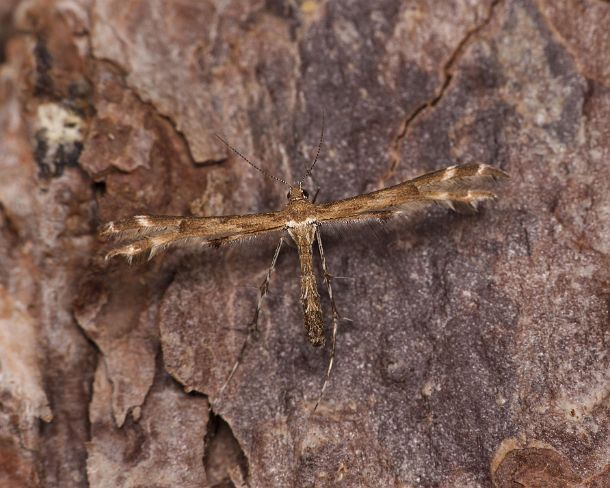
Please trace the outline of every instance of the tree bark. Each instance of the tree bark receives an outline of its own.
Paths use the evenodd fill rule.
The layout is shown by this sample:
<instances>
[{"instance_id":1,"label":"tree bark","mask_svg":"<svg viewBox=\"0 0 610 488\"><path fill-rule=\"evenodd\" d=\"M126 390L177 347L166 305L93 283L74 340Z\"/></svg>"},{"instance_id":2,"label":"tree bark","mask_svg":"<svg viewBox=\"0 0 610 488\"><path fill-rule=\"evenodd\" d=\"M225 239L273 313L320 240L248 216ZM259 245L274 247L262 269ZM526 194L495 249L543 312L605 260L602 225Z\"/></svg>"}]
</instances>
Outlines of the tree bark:
<instances>
[{"instance_id":1,"label":"tree bark","mask_svg":"<svg viewBox=\"0 0 610 488\"><path fill-rule=\"evenodd\" d=\"M301 1L157 0L26 0L5 2L0 9L0 321L0 486L176 487L409 486L427 487L610 486L609 226L610 142L610 3L599 0ZM317 412L313 413L331 350L311 348L303 334L296 249L284 247L273 274L256 333L227 389L220 390L239 353L276 243L265 240L216 249L176 249L135 265L102 259L108 245L96 236L101 223L134 215L224 215L276 210L285 205L287 187L259 173L225 148L213 135L221 134L267 172L291 182L299 179L316 153L324 113L326 122L321 157L305 186L325 202L388 186L432 170L459 163L490 163L512 175L497 199L472 216L434 209L388 224L321 230L339 312L352 320L340 322L335 369ZM328 327L331 304L323 297Z\"/></svg>"}]
</instances>

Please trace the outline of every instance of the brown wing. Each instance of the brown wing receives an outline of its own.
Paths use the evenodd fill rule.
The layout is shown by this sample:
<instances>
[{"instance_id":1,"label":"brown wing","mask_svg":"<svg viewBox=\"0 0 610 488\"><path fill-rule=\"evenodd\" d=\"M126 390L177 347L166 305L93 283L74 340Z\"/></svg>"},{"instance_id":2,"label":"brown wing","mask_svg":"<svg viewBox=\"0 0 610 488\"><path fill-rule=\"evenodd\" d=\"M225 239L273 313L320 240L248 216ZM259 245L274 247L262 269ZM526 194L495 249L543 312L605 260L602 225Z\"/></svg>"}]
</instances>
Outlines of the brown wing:
<instances>
[{"instance_id":1,"label":"brown wing","mask_svg":"<svg viewBox=\"0 0 610 488\"><path fill-rule=\"evenodd\" d=\"M316 218L319 222L332 221L353 221L378 218L382 219L414 209L430 203L439 203L454 209L476 209L479 202L495 198L494 193L481 189L487 182L509 177L502 170L486 165L468 164L460 166L454 166L426 174L391 187L350 198L316 206Z\"/></svg>"},{"instance_id":2,"label":"brown wing","mask_svg":"<svg viewBox=\"0 0 610 488\"><path fill-rule=\"evenodd\" d=\"M129 242L113 249L106 256L106 260L118 255L123 255L130 261L136 256L147 252L149 258L172 245L187 245L216 246L259 235L284 228L285 219L280 212L255 214L215 217L150 216L146 215L133 217L105 224L99 234L103 237L114 238L119 241Z\"/></svg>"},{"instance_id":3,"label":"brown wing","mask_svg":"<svg viewBox=\"0 0 610 488\"><path fill-rule=\"evenodd\" d=\"M421 191L442 191L480 188L489 184L509 177L509 175L503 171L490 165L482 164L466 164L464 165L452 166L439 170L425 174L408 181L415 186Z\"/></svg>"}]
</instances>

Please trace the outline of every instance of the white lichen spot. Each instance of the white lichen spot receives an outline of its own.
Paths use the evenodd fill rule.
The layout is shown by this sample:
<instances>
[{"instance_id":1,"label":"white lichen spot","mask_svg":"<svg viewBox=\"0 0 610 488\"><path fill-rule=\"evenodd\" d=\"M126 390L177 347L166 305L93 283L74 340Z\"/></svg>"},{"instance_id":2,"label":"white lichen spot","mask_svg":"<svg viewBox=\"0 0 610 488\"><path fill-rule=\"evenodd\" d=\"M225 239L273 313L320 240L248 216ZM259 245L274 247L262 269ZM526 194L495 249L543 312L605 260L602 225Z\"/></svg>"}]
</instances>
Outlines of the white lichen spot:
<instances>
[{"instance_id":1,"label":"white lichen spot","mask_svg":"<svg viewBox=\"0 0 610 488\"><path fill-rule=\"evenodd\" d=\"M83 122L81 118L70 110L57 103L46 103L39 106L37 112L37 121L40 128L44 130L44 137L48 144L62 145L65 144L72 144L83 141Z\"/></svg>"},{"instance_id":2,"label":"white lichen spot","mask_svg":"<svg viewBox=\"0 0 610 488\"><path fill-rule=\"evenodd\" d=\"M37 162L43 175L48 176L61 176L64 167L76 165L82 147L82 141L84 137L83 130L84 122L82 118L68 108L56 103L44 103L38 106L36 123L37 127L36 135L37 145Z\"/></svg>"}]
</instances>

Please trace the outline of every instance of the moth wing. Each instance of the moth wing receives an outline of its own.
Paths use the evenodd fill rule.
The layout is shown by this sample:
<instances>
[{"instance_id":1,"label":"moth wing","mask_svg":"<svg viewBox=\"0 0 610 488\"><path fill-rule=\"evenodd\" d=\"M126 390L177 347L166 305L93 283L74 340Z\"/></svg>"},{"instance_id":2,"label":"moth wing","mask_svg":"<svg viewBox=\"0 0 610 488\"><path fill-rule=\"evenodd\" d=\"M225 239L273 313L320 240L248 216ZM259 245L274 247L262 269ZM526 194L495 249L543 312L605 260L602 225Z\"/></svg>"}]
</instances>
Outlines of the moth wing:
<instances>
[{"instance_id":1,"label":"moth wing","mask_svg":"<svg viewBox=\"0 0 610 488\"><path fill-rule=\"evenodd\" d=\"M443 169L424 174L408 181L421 191L442 191L476 189L486 189L489 185L501 180L509 177L509 175L503 171L490 165L473 163L469 164L451 166Z\"/></svg>"},{"instance_id":2,"label":"moth wing","mask_svg":"<svg viewBox=\"0 0 610 488\"><path fill-rule=\"evenodd\" d=\"M503 171L488 165L469 164L460 166L454 166L422 175L418 177L390 187L358 196L323 204L317 206L317 220L322 223L333 221L346 222L378 219L383 220L396 215L404 214L431 204L441 204L453 210L475 210L480 202L495 198L495 194L481 188L485 183L508 177Z\"/></svg>"},{"instance_id":3,"label":"moth wing","mask_svg":"<svg viewBox=\"0 0 610 488\"><path fill-rule=\"evenodd\" d=\"M100 236L114 238L127 243L116 247L108 252L106 259L121 255L126 257L130 262L134 257L147 253L150 260L156 253L173 246L219 246L262 235L283 229L286 221L279 212L257 214L225 216L221 217L137 216L114 222L107 223L100 232Z\"/></svg>"}]
</instances>

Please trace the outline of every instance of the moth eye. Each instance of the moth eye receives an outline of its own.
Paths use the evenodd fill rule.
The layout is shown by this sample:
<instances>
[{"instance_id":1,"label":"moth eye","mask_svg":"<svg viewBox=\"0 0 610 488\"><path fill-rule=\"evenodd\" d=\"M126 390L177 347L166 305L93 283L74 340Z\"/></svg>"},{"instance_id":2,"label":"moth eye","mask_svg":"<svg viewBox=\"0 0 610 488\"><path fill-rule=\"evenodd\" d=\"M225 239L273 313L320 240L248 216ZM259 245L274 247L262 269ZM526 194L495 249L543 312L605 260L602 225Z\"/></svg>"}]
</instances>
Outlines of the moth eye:
<instances>
[{"instance_id":1,"label":"moth eye","mask_svg":"<svg viewBox=\"0 0 610 488\"><path fill-rule=\"evenodd\" d=\"M290 193L290 190L287 194L287 199L290 200L291 191Z\"/></svg>"},{"instance_id":2,"label":"moth eye","mask_svg":"<svg viewBox=\"0 0 610 488\"><path fill-rule=\"evenodd\" d=\"M307 190L302 190L303 192L304 197L307 199L309 199L309 192L308 194Z\"/></svg>"}]
</instances>

